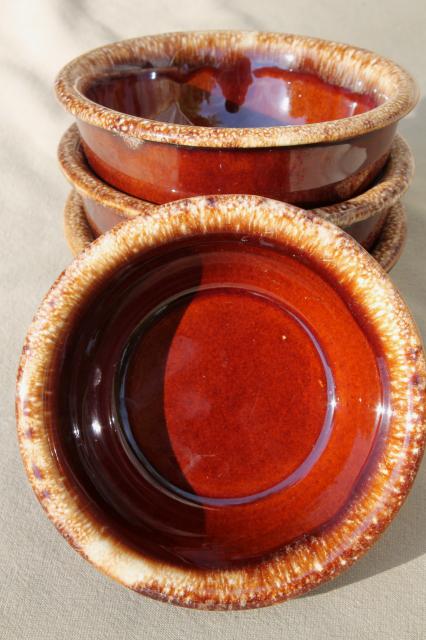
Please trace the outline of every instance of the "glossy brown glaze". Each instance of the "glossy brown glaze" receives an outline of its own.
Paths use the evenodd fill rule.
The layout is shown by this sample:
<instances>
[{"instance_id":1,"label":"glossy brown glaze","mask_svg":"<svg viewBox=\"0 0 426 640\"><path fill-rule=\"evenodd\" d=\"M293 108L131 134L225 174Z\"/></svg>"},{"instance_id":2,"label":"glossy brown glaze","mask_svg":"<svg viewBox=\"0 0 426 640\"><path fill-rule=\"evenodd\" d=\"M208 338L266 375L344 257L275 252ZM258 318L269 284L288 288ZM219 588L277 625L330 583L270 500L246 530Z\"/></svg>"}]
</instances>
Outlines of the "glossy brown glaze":
<instances>
[{"instance_id":1,"label":"glossy brown glaze","mask_svg":"<svg viewBox=\"0 0 426 640\"><path fill-rule=\"evenodd\" d=\"M87 220L94 237L96 238L108 231L118 224L122 223L127 218L111 207L100 203L86 196L87 197L82 197L82 200Z\"/></svg>"},{"instance_id":2,"label":"glossy brown glaze","mask_svg":"<svg viewBox=\"0 0 426 640\"><path fill-rule=\"evenodd\" d=\"M391 208L378 212L366 219L354 223L348 227L347 226L344 230L356 240L366 249L369 251L374 247L379 238L391 209Z\"/></svg>"},{"instance_id":3,"label":"glossy brown glaze","mask_svg":"<svg viewBox=\"0 0 426 640\"><path fill-rule=\"evenodd\" d=\"M400 199L410 183L413 173L413 159L410 149L401 137L397 135L392 146L391 155L381 175L367 191L352 199L326 207L313 209L318 215L332 221L342 227L367 249L373 246L380 233L387 214L395 203ZM88 221L96 237L124 220L141 214L148 215L154 211L152 204L121 192L101 181L89 166L82 150L79 134L74 124L64 135L59 145L58 156L62 168L66 176L76 190L82 195Z\"/></svg>"},{"instance_id":4,"label":"glossy brown glaze","mask_svg":"<svg viewBox=\"0 0 426 640\"><path fill-rule=\"evenodd\" d=\"M97 174L110 184L124 192L155 203L162 203L195 195L228 193L260 195L296 204L306 208L329 205L346 199L364 190L378 174L385 164L389 154L395 130L393 125L337 145L309 145L301 147L279 147L244 149L215 149L179 146L147 141L134 147L124 138L83 122L77 122L88 161Z\"/></svg>"},{"instance_id":5,"label":"glossy brown glaze","mask_svg":"<svg viewBox=\"0 0 426 640\"><path fill-rule=\"evenodd\" d=\"M364 50L320 40L289 35L234 32L171 34L128 41L93 51L67 65L57 79L57 93L64 106L76 116L88 160L96 172L106 181L123 191L152 202L161 203L199 194L254 193L307 207L322 206L344 200L366 188L383 167L389 154L397 121L414 106L417 98L416 88L409 75L389 61ZM155 82L156 73L176 74L179 83L160 76L158 94L154 97L145 84ZM211 102L200 110L201 98L206 92L219 97L219 106ZM190 100L185 97L183 111L177 103L182 90L191 86ZM120 82L123 66L139 72L130 72L130 81ZM188 119L188 108L190 124L158 121L164 119ZM243 126L261 122L271 124L271 117L279 126ZM257 116L244 118L246 100L251 101L248 112ZM342 98L351 94L355 101L351 108ZM297 82L282 79L296 73ZM226 126L202 126L215 121ZM199 102L194 105L194 89ZM279 89L271 91L271 83ZM189 84L181 77L190 77ZM299 123L284 126L289 121Z\"/></svg>"},{"instance_id":6,"label":"glossy brown glaze","mask_svg":"<svg viewBox=\"0 0 426 640\"><path fill-rule=\"evenodd\" d=\"M387 428L376 408L387 403L387 375L374 337L348 307L344 291L324 279L319 268L304 256L287 256L284 248L239 235L202 237L166 245L131 262L86 304L68 335L49 412L55 451L73 486L80 486L82 501L140 552L195 566L225 566L259 557L327 524L354 496L379 431L383 438ZM362 360L362 375L356 374Z\"/></svg>"},{"instance_id":7,"label":"glossy brown glaze","mask_svg":"<svg viewBox=\"0 0 426 640\"><path fill-rule=\"evenodd\" d=\"M242 128L253 127L284 126L329 121L361 114L377 106L376 98L368 94L354 92L327 82L312 73L303 73L278 67L244 56L236 56L225 61L192 69L173 67L162 69L142 69L138 66L117 65L112 75L96 78L84 91L89 99L110 109L134 116L176 124L187 124L199 126Z\"/></svg>"},{"instance_id":8,"label":"glossy brown glaze","mask_svg":"<svg viewBox=\"0 0 426 640\"><path fill-rule=\"evenodd\" d=\"M385 273L348 235L317 217L278 202L246 196L200 198L164 206L156 213L119 226L93 243L56 282L42 304L29 331L19 368L17 406L20 446L28 476L49 517L80 553L104 572L139 592L178 604L215 609L257 607L293 597L338 574L368 549L394 516L411 486L424 446L426 372L423 351L408 310ZM211 478L213 454L221 465ZM185 394L196 389L207 402ZM234 437L246 455L227 443ZM248 388L234 387L246 377ZM225 349L214 350L219 338ZM260 438L258 420L265 425ZM224 417L215 411L221 404Z\"/></svg>"}]
</instances>

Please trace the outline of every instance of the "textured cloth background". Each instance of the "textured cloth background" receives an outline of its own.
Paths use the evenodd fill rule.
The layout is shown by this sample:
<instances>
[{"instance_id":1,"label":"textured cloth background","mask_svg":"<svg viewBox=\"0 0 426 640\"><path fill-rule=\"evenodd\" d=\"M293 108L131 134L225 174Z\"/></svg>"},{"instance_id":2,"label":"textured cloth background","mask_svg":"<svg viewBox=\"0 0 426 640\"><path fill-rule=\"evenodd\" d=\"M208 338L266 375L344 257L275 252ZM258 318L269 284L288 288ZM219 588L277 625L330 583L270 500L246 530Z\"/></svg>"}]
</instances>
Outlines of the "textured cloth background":
<instances>
[{"instance_id":1,"label":"textured cloth background","mask_svg":"<svg viewBox=\"0 0 426 640\"><path fill-rule=\"evenodd\" d=\"M397 519L372 551L345 575L309 596L264 610L232 613L209 613L192 611L161 604L131 593L95 571L71 549L45 517L26 480L17 450L14 413L14 381L17 361L27 327L42 296L71 258L63 236L62 208L69 189L57 166L56 147L60 136L71 120L55 102L52 90L53 77L65 62L86 50L114 40L150 33L187 29L232 28L288 31L325 37L364 46L394 58L414 73L424 93L426 88L425 47L426 6L423 0L352 0L299 0L290 3L283 0L230 0L145 0L0 0L0 196L1 200L0 257L0 334L2 359L0 371L1 413L0 448L0 639L68 640L127 639L293 639L420 639L425 635L426 612L425 556L426 536L426 464L421 470L411 494ZM392 276L410 305L421 330L426 336L426 182L426 104L422 101L414 114L400 127L416 153L417 177L405 200L409 214L410 230L405 252Z\"/></svg>"}]
</instances>

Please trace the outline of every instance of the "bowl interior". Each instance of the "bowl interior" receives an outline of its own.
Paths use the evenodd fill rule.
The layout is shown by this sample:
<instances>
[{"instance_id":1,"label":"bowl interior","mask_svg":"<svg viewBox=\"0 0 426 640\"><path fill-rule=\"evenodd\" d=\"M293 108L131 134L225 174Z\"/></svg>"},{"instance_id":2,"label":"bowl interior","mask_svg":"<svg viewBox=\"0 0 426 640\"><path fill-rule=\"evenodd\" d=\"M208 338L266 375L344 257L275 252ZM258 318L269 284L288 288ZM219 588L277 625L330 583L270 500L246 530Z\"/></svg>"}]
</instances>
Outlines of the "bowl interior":
<instances>
[{"instance_id":1,"label":"bowl interior","mask_svg":"<svg viewBox=\"0 0 426 640\"><path fill-rule=\"evenodd\" d=\"M260 48L236 51L216 48L204 55L189 50L177 53L165 66L160 61L142 59L132 64L118 64L91 81L83 92L89 99L108 108L134 116L170 123L214 127L249 128L309 124L340 119L363 113L383 102L386 97L375 88L372 92L366 89L361 78L347 87L343 78L323 79L310 59L301 59L296 64L290 51L268 52Z\"/></svg>"},{"instance_id":2,"label":"bowl interior","mask_svg":"<svg viewBox=\"0 0 426 640\"><path fill-rule=\"evenodd\" d=\"M395 63L372 52L340 43L291 34L235 31L208 31L171 33L125 40L93 50L68 63L60 72L55 83L57 96L66 109L83 122L131 138L206 148L263 148L312 144L345 140L393 125L412 109L418 98L418 90L411 76ZM149 118L130 114L148 113ZM294 122L311 122L309 127ZM203 126L189 124L194 120Z\"/></svg>"},{"instance_id":3,"label":"bowl interior","mask_svg":"<svg viewBox=\"0 0 426 640\"><path fill-rule=\"evenodd\" d=\"M387 371L379 340L360 309L350 302L350 293L306 253L249 233L212 233L168 242L156 248L139 253L93 290L72 318L57 364L52 392L45 394L51 441L67 482L78 494L82 510L88 511L136 552L180 566L229 567L267 557L285 545L328 528L357 496L382 446L390 413Z\"/></svg>"}]
</instances>

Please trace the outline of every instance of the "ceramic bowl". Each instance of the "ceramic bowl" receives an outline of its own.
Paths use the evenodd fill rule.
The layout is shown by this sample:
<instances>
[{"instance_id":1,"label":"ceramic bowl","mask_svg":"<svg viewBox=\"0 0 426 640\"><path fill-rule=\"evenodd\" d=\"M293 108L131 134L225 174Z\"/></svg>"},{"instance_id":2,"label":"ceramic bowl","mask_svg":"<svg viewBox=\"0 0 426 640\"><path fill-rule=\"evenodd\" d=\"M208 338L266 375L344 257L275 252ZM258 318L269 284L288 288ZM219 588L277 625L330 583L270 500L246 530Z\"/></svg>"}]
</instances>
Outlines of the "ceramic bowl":
<instances>
[{"instance_id":1,"label":"ceramic bowl","mask_svg":"<svg viewBox=\"0 0 426 640\"><path fill-rule=\"evenodd\" d=\"M394 267L402 252L405 244L407 229L407 218L405 209L401 203L397 203L388 211L385 222L374 245L370 247L369 252L385 271L389 271ZM77 191L72 190L67 198L64 210L64 229L67 242L74 256L76 256L88 247L97 237L89 224L82 198Z\"/></svg>"},{"instance_id":2,"label":"ceramic bowl","mask_svg":"<svg viewBox=\"0 0 426 640\"><path fill-rule=\"evenodd\" d=\"M410 184L414 168L412 154L407 144L400 136L396 136L392 148L390 157L380 177L373 186L362 194L344 202L327 207L313 210L318 215L342 227L367 249L372 248L378 238L388 213L394 204L398 202ZM95 237L108 230L118 223L141 214L148 214L153 211L153 205L118 191L98 178L89 166L83 152L77 128L74 124L63 136L58 149L58 158L64 174L82 198L88 222Z\"/></svg>"},{"instance_id":3,"label":"ceramic bowl","mask_svg":"<svg viewBox=\"0 0 426 640\"><path fill-rule=\"evenodd\" d=\"M75 116L89 163L102 179L123 191L151 202L161 203L196 195L228 193L251 193L297 204L305 208L328 205L347 199L364 190L380 172L387 160L398 121L414 107L419 94L412 78L396 64L371 52L335 42L288 34L229 31L176 33L142 37L105 46L85 54L67 64L56 78L56 93L63 106Z\"/></svg>"},{"instance_id":4,"label":"ceramic bowl","mask_svg":"<svg viewBox=\"0 0 426 640\"><path fill-rule=\"evenodd\" d=\"M352 238L330 223L285 204L252 196L199 198L166 205L151 216L141 216L108 232L90 245L57 280L42 303L29 330L20 362L17 387L17 419L21 452L32 487L53 523L82 556L108 575L136 591L174 604L211 609L263 607L304 593L346 569L369 548L393 518L410 489L424 448L426 371L423 350L410 313L386 273Z\"/></svg>"}]
</instances>

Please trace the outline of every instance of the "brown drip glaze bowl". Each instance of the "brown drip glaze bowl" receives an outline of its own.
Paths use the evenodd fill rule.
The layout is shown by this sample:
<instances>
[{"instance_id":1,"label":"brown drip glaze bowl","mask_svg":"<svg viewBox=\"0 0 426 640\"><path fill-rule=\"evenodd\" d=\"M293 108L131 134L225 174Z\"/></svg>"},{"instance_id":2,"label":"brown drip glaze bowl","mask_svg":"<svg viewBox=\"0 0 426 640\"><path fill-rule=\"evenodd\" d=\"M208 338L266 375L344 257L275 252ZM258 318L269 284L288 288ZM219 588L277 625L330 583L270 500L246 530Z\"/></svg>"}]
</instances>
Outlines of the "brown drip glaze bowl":
<instances>
[{"instance_id":1,"label":"brown drip glaze bowl","mask_svg":"<svg viewBox=\"0 0 426 640\"><path fill-rule=\"evenodd\" d=\"M21 452L32 487L52 522L81 555L110 577L145 595L183 606L212 609L233 609L265 606L305 593L348 567L372 545L395 515L411 487L423 451L425 435L425 361L420 339L407 307L383 270L353 239L332 224L289 205L252 196L203 197L162 206L152 216L142 216L117 227L93 242L58 279L43 301L28 332L20 363L17 386L17 419Z\"/></svg>"},{"instance_id":2,"label":"brown drip glaze bowl","mask_svg":"<svg viewBox=\"0 0 426 640\"><path fill-rule=\"evenodd\" d=\"M56 79L56 93L63 107L75 116L89 163L101 178L122 191L151 202L162 203L195 195L230 193L251 193L297 204L305 208L323 206L345 200L364 190L379 173L387 160L398 121L414 107L419 95L413 79L398 65L374 53L343 44L290 34L223 31L174 33L137 38L101 47L76 58L63 68Z\"/></svg>"},{"instance_id":3,"label":"brown drip glaze bowl","mask_svg":"<svg viewBox=\"0 0 426 640\"><path fill-rule=\"evenodd\" d=\"M412 153L404 140L397 134L392 147L390 157L380 176L371 188L358 196L346 201L326 207L312 210L316 214L340 226L366 248L371 249L377 240L390 209L398 202L407 189L412 179L414 166ZM95 237L107 231L119 222L142 214L147 215L154 210L152 204L118 191L98 178L88 164L83 151L77 128L74 124L63 136L59 145L58 158L63 172L74 188L82 196L87 219Z\"/></svg>"}]
</instances>

